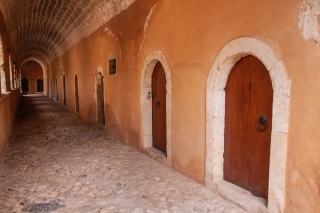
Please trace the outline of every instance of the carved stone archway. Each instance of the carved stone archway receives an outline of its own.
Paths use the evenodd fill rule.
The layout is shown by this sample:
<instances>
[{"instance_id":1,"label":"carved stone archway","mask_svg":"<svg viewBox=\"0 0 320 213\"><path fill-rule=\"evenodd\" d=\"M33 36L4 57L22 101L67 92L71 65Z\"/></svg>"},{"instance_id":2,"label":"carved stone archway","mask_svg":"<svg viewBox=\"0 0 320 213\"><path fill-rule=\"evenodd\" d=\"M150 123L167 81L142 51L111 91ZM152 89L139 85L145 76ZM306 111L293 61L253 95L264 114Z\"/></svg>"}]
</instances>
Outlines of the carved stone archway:
<instances>
[{"instance_id":1,"label":"carved stone archway","mask_svg":"<svg viewBox=\"0 0 320 213\"><path fill-rule=\"evenodd\" d=\"M290 94L290 82L286 75L285 67L280 59L276 57L271 47L265 43L257 39L253 38L244 37L236 39L225 45L219 53L211 69L207 80L206 99L206 165L205 184L209 189L218 190L221 195L243 207L245 209L254 212L260 210L267 210L271 212L282 212L284 204L285 171L286 155L286 149L288 125L289 104ZM258 58L266 67L271 77L274 94L273 101L273 124L272 129L270 157L269 178L269 185L268 204L263 200L253 196L245 190L223 180L223 165L225 114L225 88L229 74L237 61L247 55L252 55Z\"/></svg>"},{"instance_id":2,"label":"carved stone archway","mask_svg":"<svg viewBox=\"0 0 320 213\"><path fill-rule=\"evenodd\" d=\"M149 156L167 164L171 166L171 103L172 87L171 72L168 64L166 59L161 51L155 51L148 56L145 61L142 71L140 85L140 96L141 118L141 137L142 147L146 150ZM167 156L165 157L158 153L152 149L152 97L151 90L152 74L155 66L159 61L163 66L166 78L166 112L167 142Z\"/></svg>"}]
</instances>

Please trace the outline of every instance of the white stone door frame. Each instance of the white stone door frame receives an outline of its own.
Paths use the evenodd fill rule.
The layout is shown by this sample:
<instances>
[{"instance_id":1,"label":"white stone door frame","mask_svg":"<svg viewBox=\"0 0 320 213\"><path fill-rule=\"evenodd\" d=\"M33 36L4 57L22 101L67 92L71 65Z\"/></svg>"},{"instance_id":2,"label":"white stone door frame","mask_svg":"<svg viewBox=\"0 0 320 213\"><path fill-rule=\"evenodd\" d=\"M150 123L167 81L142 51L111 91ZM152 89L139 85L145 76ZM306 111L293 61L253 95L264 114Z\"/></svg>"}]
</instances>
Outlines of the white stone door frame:
<instances>
[{"instance_id":1,"label":"white stone door frame","mask_svg":"<svg viewBox=\"0 0 320 213\"><path fill-rule=\"evenodd\" d=\"M290 92L290 80L287 78L285 68L280 58L275 55L271 47L267 44L257 39L248 37L243 37L234 40L225 45L219 53L211 69L207 79L206 98L206 162L205 185L212 190L217 190L221 195L245 209L253 212L257 211L282 212L284 204L285 171L286 157L286 150ZM271 136L270 161L269 174L268 205L265 200L254 196L249 192L228 182L223 180L223 164L225 117L225 87L227 82L228 76L236 62L242 57L252 55L258 58L266 67L269 72L272 81L273 93L272 129Z\"/></svg>"},{"instance_id":2,"label":"white stone door frame","mask_svg":"<svg viewBox=\"0 0 320 213\"><path fill-rule=\"evenodd\" d=\"M149 156L161 161L171 166L171 101L172 89L171 72L169 66L165 57L161 51L155 51L148 55L144 63L141 75L140 84L140 97L141 119L141 143L142 147L146 150ZM152 140L153 142L152 133L152 76L155 66L159 61L164 69L166 80L166 121L167 155L163 156L160 152L152 148Z\"/></svg>"}]
</instances>

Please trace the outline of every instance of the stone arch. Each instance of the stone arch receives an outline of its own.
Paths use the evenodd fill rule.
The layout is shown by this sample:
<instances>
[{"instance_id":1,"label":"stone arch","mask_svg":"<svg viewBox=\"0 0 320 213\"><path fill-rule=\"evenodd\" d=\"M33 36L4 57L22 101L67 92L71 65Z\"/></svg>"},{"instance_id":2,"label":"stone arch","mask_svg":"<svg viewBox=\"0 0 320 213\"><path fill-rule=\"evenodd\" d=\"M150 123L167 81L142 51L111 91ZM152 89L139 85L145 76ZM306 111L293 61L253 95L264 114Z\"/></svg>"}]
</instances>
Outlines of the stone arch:
<instances>
[{"instance_id":1,"label":"stone arch","mask_svg":"<svg viewBox=\"0 0 320 213\"><path fill-rule=\"evenodd\" d=\"M285 68L280 58L275 55L271 47L265 43L257 39L253 38L244 37L236 39L225 45L219 53L211 69L207 79L206 98L206 171L204 183L209 189L217 189L224 196L240 205L247 210L254 211L253 209L267 209L272 212L283 211L284 201L284 190L285 184L284 179L285 171L288 122L290 91L290 81L287 77ZM232 191L233 195L230 194L230 190L231 184L223 180L223 163L224 141L225 111L225 88L229 74L236 62L242 57L248 55L252 55L258 58L266 67L270 75L274 92L273 99L273 124L272 129L270 157L269 178L269 183L268 206L260 200L244 190L234 187ZM244 194L248 194L243 201L238 201ZM239 190L243 191L238 194Z\"/></svg>"},{"instance_id":2,"label":"stone arch","mask_svg":"<svg viewBox=\"0 0 320 213\"><path fill-rule=\"evenodd\" d=\"M21 71L22 66L27 62L30 61L34 61L38 63L39 63L42 68L43 78L43 91L45 94L48 93L48 87L47 83L48 85L47 78L48 80L47 75L48 77L47 72L47 70L44 64L44 62L36 58L32 57L31 56L30 58L23 60L21 64L20 62L19 70Z\"/></svg>"},{"instance_id":3,"label":"stone arch","mask_svg":"<svg viewBox=\"0 0 320 213\"><path fill-rule=\"evenodd\" d=\"M0 85L1 89L1 93L4 94L7 92L6 77L4 62L4 60L5 62L4 57L3 42L1 36L0 37L0 73L1 87Z\"/></svg>"},{"instance_id":4,"label":"stone arch","mask_svg":"<svg viewBox=\"0 0 320 213\"><path fill-rule=\"evenodd\" d=\"M172 87L171 72L167 61L165 57L161 51L156 51L148 55L144 63L141 75L140 84L140 97L141 119L141 144L144 149L146 149L149 156L158 159L167 164L171 165L171 105ZM151 90L152 74L155 66L159 61L164 68L166 79L166 113L167 141L167 155L168 156L164 157L158 153L152 151L152 133L152 97Z\"/></svg>"}]
</instances>

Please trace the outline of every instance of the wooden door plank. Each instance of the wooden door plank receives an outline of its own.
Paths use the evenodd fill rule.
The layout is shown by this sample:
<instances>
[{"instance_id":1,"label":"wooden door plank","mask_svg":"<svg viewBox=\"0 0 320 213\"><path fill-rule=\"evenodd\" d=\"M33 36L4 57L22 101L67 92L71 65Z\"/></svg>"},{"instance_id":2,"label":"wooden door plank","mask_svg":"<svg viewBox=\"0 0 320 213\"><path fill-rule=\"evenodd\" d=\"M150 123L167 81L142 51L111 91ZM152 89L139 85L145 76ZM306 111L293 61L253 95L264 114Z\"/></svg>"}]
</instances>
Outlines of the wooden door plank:
<instances>
[{"instance_id":1,"label":"wooden door plank","mask_svg":"<svg viewBox=\"0 0 320 213\"><path fill-rule=\"evenodd\" d=\"M164 71L163 67L160 62L158 62L155 67L152 76L152 91L153 95L152 106L152 120L153 142L153 147L165 153L166 153L166 143L167 145L166 138L166 80Z\"/></svg>"}]
</instances>

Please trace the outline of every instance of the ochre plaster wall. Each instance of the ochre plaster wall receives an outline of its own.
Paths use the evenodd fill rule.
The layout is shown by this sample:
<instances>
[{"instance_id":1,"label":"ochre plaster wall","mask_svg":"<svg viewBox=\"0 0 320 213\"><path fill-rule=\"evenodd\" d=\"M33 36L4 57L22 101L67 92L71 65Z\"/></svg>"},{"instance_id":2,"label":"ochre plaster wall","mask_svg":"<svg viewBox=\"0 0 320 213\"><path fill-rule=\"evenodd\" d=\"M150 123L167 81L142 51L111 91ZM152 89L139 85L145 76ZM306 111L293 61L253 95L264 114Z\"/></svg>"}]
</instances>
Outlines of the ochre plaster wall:
<instances>
[{"instance_id":1,"label":"ochre plaster wall","mask_svg":"<svg viewBox=\"0 0 320 213\"><path fill-rule=\"evenodd\" d=\"M38 79L42 79L44 84L44 78L42 66L39 63L35 61L26 61L21 67L21 79L25 79L24 78L28 79L29 83L29 91L25 93L28 93L33 94L37 93L37 81ZM43 86L44 89L44 85Z\"/></svg>"},{"instance_id":2,"label":"ochre plaster wall","mask_svg":"<svg viewBox=\"0 0 320 213\"><path fill-rule=\"evenodd\" d=\"M95 77L99 66L103 69L105 80L105 105L106 131L115 138L142 151L140 141L141 118L140 113L140 77L146 57L153 51L162 51L170 68L172 80L172 167L199 182L203 182L205 167L206 82L209 71L220 49L229 42L240 37L254 37L268 44L284 64L288 77L291 81L291 91L286 167L285 212L320 212L320 154L319 132L320 120L320 103L319 99L320 65L319 47L316 43L303 40L298 25L299 9L301 5L301 0L267 1L260 0L232 1L209 1L201 2L194 0L158 0L144 1L140 0L85 39L76 47L48 66L48 80L58 78L59 96L60 104L63 104L62 75L66 75L66 107L71 111L75 111L74 84L74 74L78 75L80 109L80 116L92 123L96 123ZM117 57L117 75L108 76L108 60ZM56 90L53 86L53 98Z\"/></svg>"},{"instance_id":3,"label":"ochre plaster wall","mask_svg":"<svg viewBox=\"0 0 320 213\"><path fill-rule=\"evenodd\" d=\"M15 53L11 48L11 41L8 34L5 22L1 13L0 14L0 34L2 41L2 45L3 49L1 51L3 51L3 63L4 61L3 67L5 71L6 88L6 92L2 94L0 91L0 157L3 152L5 148L8 139L11 133L11 129L13 124L18 103L20 99L21 94L19 89L11 90L10 79L9 67L13 65L9 63L9 57L11 58L11 62L15 62L18 67L17 59Z\"/></svg>"},{"instance_id":4,"label":"ochre plaster wall","mask_svg":"<svg viewBox=\"0 0 320 213\"><path fill-rule=\"evenodd\" d=\"M16 112L17 107L19 102L21 93L20 93L19 89L12 91L11 93L4 96L0 97L0 157L3 152L6 146L7 141L11 133L11 129L13 124Z\"/></svg>"}]
</instances>

